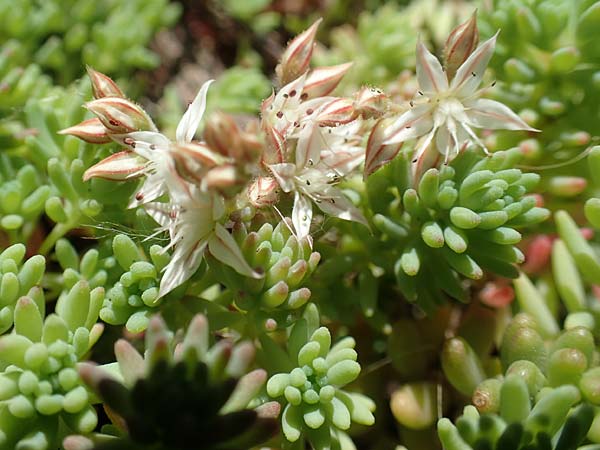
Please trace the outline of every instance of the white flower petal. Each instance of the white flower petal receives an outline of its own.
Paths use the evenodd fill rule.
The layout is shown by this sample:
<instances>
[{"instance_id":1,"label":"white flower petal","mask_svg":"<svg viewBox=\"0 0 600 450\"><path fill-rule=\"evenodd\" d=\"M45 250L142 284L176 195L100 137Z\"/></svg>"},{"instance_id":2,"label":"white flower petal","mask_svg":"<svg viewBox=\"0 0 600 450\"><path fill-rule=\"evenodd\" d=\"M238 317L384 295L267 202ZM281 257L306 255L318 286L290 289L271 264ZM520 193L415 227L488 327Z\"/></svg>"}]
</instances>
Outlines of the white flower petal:
<instances>
[{"instance_id":1,"label":"white flower petal","mask_svg":"<svg viewBox=\"0 0 600 450\"><path fill-rule=\"evenodd\" d=\"M179 123L176 130L176 138L177 142L190 142L194 136L197 130L203 115L206 108L206 98L208 89L210 85L214 80L209 80L202 85L202 86L195 98L186 111Z\"/></svg>"},{"instance_id":2,"label":"white flower petal","mask_svg":"<svg viewBox=\"0 0 600 450\"><path fill-rule=\"evenodd\" d=\"M433 126L432 107L428 104L415 106L402 114L389 126L385 129L385 133L383 137L383 145L387 145L400 144L407 140L414 139L425 134L430 131Z\"/></svg>"},{"instance_id":3,"label":"white flower petal","mask_svg":"<svg viewBox=\"0 0 600 450\"><path fill-rule=\"evenodd\" d=\"M111 135L112 139L122 145L130 148L137 153L138 148L142 143L146 145L145 149L151 145L165 149L171 145L171 141L164 135L158 132L146 131L136 131L131 133L116 135ZM142 154L142 156L147 157L146 155Z\"/></svg>"},{"instance_id":4,"label":"white flower petal","mask_svg":"<svg viewBox=\"0 0 600 450\"><path fill-rule=\"evenodd\" d=\"M494 36L483 43L472 53L458 69L455 76L452 81L450 86L450 90L455 91L456 96L460 98L464 98L473 94L481 83L485 70L494 52L498 31Z\"/></svg>"},{"instance_id":5,"label":"white flower petal","mask_svg":"<svg viewBox=\"0 0 600 450\"><path fill-rule=\"evenodd\" d=\"M468 124L478 128L491 129L521 130L534 131L540 131L531 127L526 123L515 113L511 109L499 102L488 99L477 99L466 104L466 113L468 120Z\"/></svg>"},{"instance_id":6,"label":"white flower petal","mask_svg":"<svg viewBox=\"0 0 600 450\"><path fill-rule=\"evenodd\" d=\"M202 258L207 245L207 241L200 241L190 248L182 246L177 246L162 276L159 290L158 299L167 294L193 276L201 264Z\"/></svg>"},{"instance_id":7,"label":"white flower petal","mask_svg":"<svg viewBox=\"0 0 600 450\"><path fill-rule=\"evenodd\" d=\"M321 132L322 128L314 124L309 124L299 133L297 142L295 159L296 167L301 168L314 165L319 162L320 152L324 145L324 140Z\"/></svg>"},{"instance_id":8,"label":"white flower petal","mask_svg":"<svg viewBox=\"0 0 600 450\"><path fill-rule=\"evenodd\" d=\"M250 267L242 254L236 242L231 235L222 225L217 223L214 232L210 236L208 240L208 248L213 257L236 270L240 274L254 278L262 277Z\"/></svg>"},{"instance_id":9,"label":"white flower petal","mask_svg":"<svg viewBox=\"0 0 600 450\"><path fill-rule=\"evenodd\" d=\"M292 213L292 221L297 234L297 238L300 239L309 235L313 212L312 211L312 205L309 199L296 191L294 199L294 203Z\"/></svg>"},{"instance_id":10,"label":"white flower petal","mask_svg":"<svg viewBox=\"0 0 600 450\"><path fill-rule=\"evenodd\" d=\"M174 213L176 210L173 206L167 203L157 202L151 202L144 205L144 209L148 215L154 219L160 226L166 229L170 226L173 221Z\"/></svg>"},{"instance_id":11,"label":"white flower petal","mask_svg":"<svg viewBox=\"0 0 600 450\"><path fill-rule=\"evenodd\" d=\"M272 164L268 166L272 173L284 192L291 192L294 188L294 183L293 178L296 172L296 165L289 163L281 163L277 164Z\"/></svg>"},{"instance_id":12,"label":"white flower petal","mask_svg":"<svg viewBox=\"0 0 600 450\"><path fill-rule=\"evenodd\" d=\"M330 171L341 176L345 176L361 164L364 159L365 151L362 147L354 146L356 147L347 147L337 150L326 150L321 152L321 160L324 167Z\"/></svg>"},{"instance_id":13,"label":"white flower petal","mask_svg":"<svg viewBox=\"0 0 600 450\"><path fill-rule=\"evenodd\" d=\"M416 54L416 66L417 78L420 89L424 94L442 92L448 90L448 83L447 78L438 59L430 52L422 42L418 42Z\"/></svg>"},{"instance_id":14,"label":"white flower petal","mask_svg":"<svg viewBox=\"0 0 600 450\"><path fill-rule=\"evenodd\" d=\"M166 186L162 178L155 174L150 174L145 179L141 187L132 198L128 204L128 208L134 208L138 206L157 199L159 197L166 192Z\"/></svg>"},{"instance_id":15,"label":"white flower petal","mask_svg":"<svg viewBox=\"0 0 600 450\"><path fill-rule=\"evenodd\" d=\"M333 187L328 189L326 194L317 205L323 212L331 216L345 220L357 222L369 227L367 220L363 215L339 189Z\"/></svg>"}]
</instances>

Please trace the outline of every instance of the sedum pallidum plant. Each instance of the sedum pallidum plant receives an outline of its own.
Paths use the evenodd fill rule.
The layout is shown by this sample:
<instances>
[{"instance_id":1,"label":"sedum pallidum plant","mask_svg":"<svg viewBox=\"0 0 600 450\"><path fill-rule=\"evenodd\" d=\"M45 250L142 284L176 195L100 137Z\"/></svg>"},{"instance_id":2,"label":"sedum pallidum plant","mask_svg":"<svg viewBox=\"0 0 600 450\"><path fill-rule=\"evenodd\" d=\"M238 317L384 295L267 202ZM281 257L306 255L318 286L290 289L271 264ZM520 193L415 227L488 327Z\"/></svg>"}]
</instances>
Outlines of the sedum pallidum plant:
<instances>
[{"instance_id":1,"label":"sedum pallidum plant","mask_svg":"<svg viewBox=\"0 0 600 450\"><path fill-rule=\"evenodd\" d=\"M158 126L166 117L130 99L115 80L95 69L114 68L111 58L87 68L89 82L58 90L41 107L29 104L0 129L35 130L23 140L9 140L0 163L0 450L100 449L208 450L505 449L595 450L600 444L600 412L598 364L600 257L584 220L599 225L600 149L591 147L571 162L541 169L574 171L547 179L539 169L521 164L532 160L523 142L546 142L546 125L507 94L521 89L513 75L518 62L528 56L492 24L515 22L520 34L536 27L536 13L560 12L566 1L514 2L497 6L497 18L485 13L485 41L480 44L476 13L452 29L434 48L411 33L410 39L376 50L379 63L389 56L384 50L417 46L395 66L416 69L393 82L381 74L365 75L365 54L356 72L351 62L324 67L311 65L320 19L286 44L276 65L272 93L262 103L243 107L261 114L244 120L208 106L211 95L230 96L206 75L171 134ZM582 29L599 21L600 2L581 1ZM580 30L577 35L587 56L594 53ZM493 58L496 45L505 62L500 71ZM424 23L423 10L412 4L409 11ZM391 93L364 83L379 79ZM75 91L87 96L79 111ZM589 168L577 163L589 154ZM379 14L374 23L393 21ZM507 49L520 53L513 63ZM45 76L40 93L52 82Z\"/></svg>"}]
</instances>

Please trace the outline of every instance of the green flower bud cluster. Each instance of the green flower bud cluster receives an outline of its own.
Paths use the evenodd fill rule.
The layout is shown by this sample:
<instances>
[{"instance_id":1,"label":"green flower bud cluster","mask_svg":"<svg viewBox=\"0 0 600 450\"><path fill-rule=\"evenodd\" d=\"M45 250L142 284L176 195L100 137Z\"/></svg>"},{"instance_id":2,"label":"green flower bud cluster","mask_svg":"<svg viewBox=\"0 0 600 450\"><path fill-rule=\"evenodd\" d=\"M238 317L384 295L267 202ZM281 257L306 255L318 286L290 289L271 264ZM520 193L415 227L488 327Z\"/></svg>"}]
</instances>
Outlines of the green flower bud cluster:
<instances>
[{"instance_id":1,"label":"green flower bud cluster","mask_svg":"<svg viewBox=\"0 0 600 450\"><path fill-rule=\"evenodd\" d=\"M267 392L270 397L279 399L285 406L281 418L282 430L286 439L300 448L304 448L303 442L307 441L317 450L338 446L343 450L356 448L344 431L349 429L352 423L371 426L375 420L372 414L376 406L371 399L361 394L347 391L341 388L357 379L361 370L354 347L356 343L352 337L345 337L332 346L331 332L325 327L318 328L318 315L314 304L309 304L303 318L298 320L291 329L287 342L288 353L273 349L274 343L267 335L260 338L265 356L279 359L277 367L285 371L272 375L267 384Z\"/></svg>"},{"instance_id":2,"label":"green flower bud cluster","mask_svg":"<svg viewBox=\"0 0 600 450\"><path fill-rule=\"evenodd\" d=\"M48 450L57 448L64 435L69 432L89 433L98 425L96 411L91 405L91 399L76 370L76 365L88 352L101 335L103 327L96 322L104 294L103 288L90 289L86 281L80 281L64 296L58 300L54 313L44 319L45 301L41 290L32 290L29 295L20 297L14 308L14 331L0 338L0 449L30 449Z\"/></svg>"},{"instance_id":3,"label":"green flower bud cluster","mask_svg":"<svg viewBox=\"0 0 600 450\"><path fill-rule=\"evenodd\" d=\"M51 192L51 188L47 185L40 183L40 177L33 165L27 164L16 170L10 158L3 154L0 158L0 229L5 231L12 242L23 242L27 240L35 229L39 217L44 211L44 205Z\"/></svg>"},{"instance_id":4,"label":"green flower bud cluster","mask_svg":"<svg viewBox=\"0 0 600 450\"><path fill-rule=\"evenodd\" d=\"M56 77L60 83L67 84L82 74L83 67L88 64L104 72L116 75L125 75L135 68L151 68L158 65L158 57L145 47L153 36L160 28L172 25L179 17L180 7L165 0L152 0L148 2L138 0L124 3L119 1L104 2L100 5L91 0L76 1L72 0L45 2L42 8L33 0L21 1L17 10L11 1L3 0L0 4L0 16L12 18L0 32L0 40L18 39L27 46L26 61L34 61Z\"/></svg>"},{"instance_id":5,"label":"green flower bud cluster","mask_svg":"<svg viewBox=\"0 0 600 450\"><path fill-rule=\"evenodd\" d=\"M170 257L159 245L152 245L148 251L149 259L139 246L134 243L132 239L125 235L119 234L112 239L112 247L114 258L122 272L118 279L107 292L105 300L100 311L100 318L107 323L114 325L124 324L128 330L135 333L143 331L147 328L151 316L163 302L158 297L161 270L168 264ZM167 297L172 297L178 295L174 293ZM181 292L180 288L177 292Z\"/></svg>"},{"instance_id":6,"label":"green flower bud cluster","mask_svg":"<svg viewBox=\"0 0 600 450\"><path fill-rule=\"evenodd\" d=\"M151 447L158 450L186 450L201 447L206 450L251 448L268 439L277 429L276 417L280 409L275 402L259 405L255 400L266 380L266 371L259 369L246 373L254 360L255 348L248 342L234 343L226 338L209 347L209 323L203 315L197 315L192 320L182 341L178 342L160 317L156 316L151 320L146 335L146 352L144 358L126 340L120 340L114 345L118 364L98 367L90 364L82 364L80 372L85 381L111 410L111 418L116 426L111 428L117 435L73 436L66 439L63 444L67 450L129 448L138 449Z\"/></svg>"},{"instance_id":7,"label":"green flower bud cluster","mask_svg":"<svg viewBox=\"0 0 600 450\"><path fill-rule=\"evenodd\" d=\"M240 275L232 269L221 265L211 264L211 270L216 273L220 281L234 291L234 301L239 308L249 311L258 309L267 312L297 310L305 305L311 296L310 290L303 286L316 268L320 260L320 253L312 251L308 238L304 238L299 241L291 232L291 223L282 221L274 227L266 222L257 232L248 232L246 226L240 223L236 224L233 235L249 265L266 275L258 279L252 279Z\"/></svg>"},{"instance_id":8,"label":"green flower bud cluster","mask_svg":"<svg viewBox=\"0 0 600 450\"><path fill-rule=\"evenodd\" d=\"M15 310L18 300L24 296L37 299L40 306L44 306L43 293L40 284L45 270L46 262L44 257L40 255L33 256L24 261L26 250L24 244L14 244L0 253L0 334L4 333L12 327L15 320Z\"/></svg>"},{"instance_id":9,"label":"green flower bud cluster","mask_svg":"<svg viewBox=\"0 0 600 450\"><path fill-rule=\"evenodd\" d=\"M592 1L546 0L531 2L521 0L493 1L493 8L480 10L479 25L483 35L491 36L500 28L496 55L491 61L491 67L496 73L496 77L504 82L489 93L514 110L521 112L529 124L545 131L540 136L521 142L521 146L533 160L555 161L570 158L590 141L590 134L595 134L600 94L600 73L597 67L600 56L595 40L598 22L597 13L600 3ZM507 133L495 137L497 144L490 142L490 147L504 148L517 143Z\"/></svg>"},{"instance_id":10,"label":"green flower bud cluster","mask_svg":"<svg viewBox=\"0 0 600 450\"><path fill-rule=\"evenodd\" d=\"M373 175L378 178L366 184L371 204L376 213L372 219L375 227L400 255L395 262L393 270L398 280L398 286L409 301L417 301L424 309L432 309L444 296L442 292L461 301L468 300L459 275L474 280L482 279L485 271L516 279L518 271L515 265L523 262L524 256L515 245L522 239L518 229L536 224L546 219L550 212L537 206L535 198L526 194L531 193L540 178L537 174L523 173L514 167L520 159L520 152L515 149L481 158L472 152L465 152L450 164L439 169L429 169L420 179L414 188L410 187L410 177L406 175L408 163L407 158L397 158L387 169ZM398 192L388 201L389 194L381 196L382 190L394 190Z\"/></svg>"}]
</instances>

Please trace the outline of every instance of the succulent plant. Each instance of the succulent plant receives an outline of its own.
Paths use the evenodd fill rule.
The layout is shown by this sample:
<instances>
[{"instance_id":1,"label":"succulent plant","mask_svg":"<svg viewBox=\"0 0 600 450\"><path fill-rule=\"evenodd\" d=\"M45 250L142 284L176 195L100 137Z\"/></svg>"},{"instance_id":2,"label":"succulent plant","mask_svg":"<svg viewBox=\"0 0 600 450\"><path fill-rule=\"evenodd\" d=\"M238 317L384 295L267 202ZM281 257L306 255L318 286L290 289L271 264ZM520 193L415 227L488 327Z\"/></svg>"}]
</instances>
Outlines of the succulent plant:
<instances>
[{"instance_id":1,"label":"succulent plant","mask_svg":"<svg viewBox=\"0 0 600 450\"><path fill-rule=\"evenodd\" d=\"M259 333L290 322L290 312L301 312L311 296L311 292L305 285L307 280L315 269L320 259L319 253L313 252L308 238L299 239L289 231L293 228L289 219L280 222L274 227L269 223L265 223L256 232L249 232L243 223L237 223L233 231L233 235L249 265L265 275L259 279L252 279L243 276L222 264L211 260L209 264L214 276L232 292L236 307L252 315L248 322L254 322Z\"/></svg>"},{"instance_id":2,"label":"succulent plant","mask_svg":"<svg viewBox=\"0 0 600 450\"><path fill-rule=\"evenodd\" d=\"M512 0L490 2L480 10L480 28L483 35L493 35L498 28L503 29L498 38L498 56L491 61L491 66L501 83L489 94L531 118L533 126L545 130L540 136L519 142L505 135L494 138L502 146L519 144L532 161L556 162L569 159L587 145L596 128L595 117L598 113L597 64L600 56L592 42L597 19L598 2L586 1L546 0L533 2Z\"/></svg>"},{"instance_id":3,"label":"succulent plant","mask_svg":"<svg viewBox=\"0 0 600 450\"><path fill-rule=\"evenodd\" d=\"M39 289L31 289L28 295L20 297L14 307L14 332L0 337L0 386L0 448L5 448L50 450L57 447L65 434L70 432L83 433L91 432L97 425L96 411L91 405L92 399L77 373L77 363L82 360L100 336L104 327L96 322L104 293L102 287L91 290L85 281L80 281L64 296L57 301L55 313L48 315L44 320L45 304L43 292Z\"/></svg>"},{"instance_id":4,"label":"succulent plant","mask_svg":"<svg viewBox=\"0 0 600 450\"><path fill-rule=\"evenodd\" d=\"M539 223L548 217L549 211L536 205L536 198L528 195L539 180L539 175L524 173L513 167L520 158L518 150L495 153L492 157L478 157L468 152L440 169L429 169L420 179L411 182L406 158L397 158L392 167L372 176L367 187L374 212L373 223L382 236L399 254L394 264L394 272L398 280L398 286L409 301L417 301L423 307L430 310L444 296L441 292L463 301L469 299L461 286L459 275L473 280L482 279L485 270L513 279L519 275L514 265L523 262L523 255L515 245L522 237L517 229ZM432 275L433 261L438 262ZM386 196L381 196L379 192L386 192Z\"/></svg>"},{"instance_id":5,"label":"succulent plant","mask_svg":"<svg viewBox=\"0 0 600 450\"><path fill-rule=\"evenodd\" d=\"M177 342L160 317L156 316L151 320L146 335L147 352L143 358L125 339L114 344L118 365L106 369L88 364L80 366L80 372L85 381L101 399L118 432L118 436L98 435L89 438L74 436L67 438L64 443L66 449L88 449L145 448L178 450L198 448L232 450L251 447L267 440L277 429L276 417L278 413L277 403L260 404L255 400L266 380L266 373L260 369L246 373L254 358L254 347L248 342L234 343L226 338L209 347L209 324L204 316L198 314L192 320L182 341Z\"/></svg>"},{"instance_id":6,"label":"succulent plant","mask_svg":"<svg viewBox=\"0 0 600 450\"><path fill-rule=\"evenodd\" d=\"M325 327L315 328L318 321L318 314L314 304L309 304L302 319L298 320L291 329L287 343L287 352L273 350L274 343L267 335L261 338L265 358L274 358L278 361L268 364L286 371L271 376L267 384L267 392L270 397L278 399L285 405L281 416L282 430L285 438L297 448L303 448L303 442L308 441L314 449L323 449L338 446L343 449L355 449L354 445L345 432L350 428L351 424L372 425L374 421L373 412L376 406L371 399L359 393L349 392L342 388L356 379L360 373L361 367L356 360L358 355L354 349L355 341L351 336L343 338L332 346L332 339L329 330Z\"/></svg>"},{"instance_id":7,"label":"succulent plant","mask_svg":"<svg viewBox=\"0 0 600 450\"><path fill-rule=\"evenodd\" d=\"M45 3L41 8L33 1L28 0L21 3L19 9L14 11L13 4L9 1L0 2L0 13L4 16L11 15L11 21L0 31L1 40L18 39L28 51L24 56L25 61L34 61L54 76L60 83L67 84L82 74L85 63L116 75L126 75L134 68L152 68L158 64L157 56L146 47L152 37L160 28L171 25L179 16L180 8L178 4L170 4L162 0L153 0L150 4L142 2L127 2L111 1L98 5L91 1L54 1ZM133 26L131 19L134 15L136 19ZM120 52L118 58L114 51Z\"/></svg>"},{"instance_id":8,"label":"succulent plant","mask_svg":"<svg viewBox=\"0 0 600 450\"><path fill-rule=\"evenodd\" d=\"M0 309L0 334L10 330L14 323L15 315L15 309L19 299L24 296L28 296L39 300L42 316L44 309L43 292L40 285L43 277L46 265L45 257L39 255L35 255L25 260L26 247L21 243L10 246L0 253L0 301L2 306Z\"/></svg>"}]
</instances>

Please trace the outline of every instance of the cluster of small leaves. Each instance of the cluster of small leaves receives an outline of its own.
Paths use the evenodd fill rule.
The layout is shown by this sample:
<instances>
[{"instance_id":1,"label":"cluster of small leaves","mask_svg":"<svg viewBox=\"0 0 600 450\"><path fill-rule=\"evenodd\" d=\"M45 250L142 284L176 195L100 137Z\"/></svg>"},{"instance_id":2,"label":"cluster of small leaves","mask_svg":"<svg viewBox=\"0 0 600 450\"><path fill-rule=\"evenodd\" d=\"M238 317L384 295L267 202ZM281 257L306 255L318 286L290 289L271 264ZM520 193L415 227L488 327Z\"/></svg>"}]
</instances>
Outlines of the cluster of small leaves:
<instances>
[{"instance_id":1,"label":"cluster of small leaves","mask_svg":"<svg viewBox=\"0 0 600 450\"><path fill-rule=\"evenodd\" d=\"M400 254L394 265L394 272L398 280L398 286L409 301L416 302L429 310L443 298L442 292L465 302L468 298L462 287L459 275L475 280L483 278L484 270L514 279L519 274L514 265L523 261L523 255L515 246L521 239L521 234L515 229L533 225L546 219L550 212L536 205L536 199L528 195L539 181L539 175L524 173L514 167L520 158L520 151L514 150L498 152L491 157L477 157L472 153L466 153L440 169L430 169L418 180L416 188L411 188L411 180L407 173L407 158L397 158L391 166L372 176L367 185L371 184L373 209L378 212L372 217L375 226ZM388 198L377 198L375 193L382 191L380 183L388 183Z\"/></svg>"},{"instance_id":2,"label":"cluster of small leaves","mask_svg":"<svg viewBox=\"0 0 600 450\"><path fill-rule=\"evenodd\" d=\"M96 411L91 405L91 398L81 381L76 368L77 363L82 360L101 335L103 327L96 322L104 294L103 288L90 289L85 280L75 284L72 289L57 301L55 312L45 318L45 300L42 290L30 290L28 295L20 297L14 308L14 328L12 333L0 337L0 439L0 448L7 448L47 450L57 448L64 435L72 432L85 433L91 432L97 425Z\"/></svg>"},{"instance_id":3,"label":"cluster of small leaves","mask_svg":"<svg viewBox=\"0 0 600 450\"><path fill-rule=\"evenodd\" d=\"M23 244L14 244L0 253L0 334L10 330L14 322L15 307L20 297L27 296L38 299L43 295L40 285L45 269L45 258L40 255L33 256L24 261L26 249ZM43 299L41 304L43 307Z\"/></svg>"},{"instance_id":4,"label":"cluster of small leaves","mask_svg":"<svg viewBox=\"0 0 600 450\"><path fill-rule=\"evenodd\" d=\"M209 324L204 316L198 315L193 318L183 339L179 343L158 315L153 318L146 334L146 352L144 358L125 340L116 341L115 350L118 366L99 367L88 364L81 365L80 371L86 382L102 400L115 426L104 428L117 434L97 434L89 437L72 435L63 443L68 450L87 449L147 448L177 450L200 448L209 450L250 448L268 439L276 430L276 418L279 408L275 402L260 404L254 401L266 381L266 374L261 368L247 373L254 359L254 347L248 342L234 343L226 338L209 347ZM250 404L258 407L252 410Z\"/></svg>"},{"instance_id":5,"label":"cluster of small leaves","mask_svg":"<svg viewBox=\"0 0 600 450\"><path fill-rule=\"evenodd\" d=\"M491 2L488 8L482 8L480 26L483 35L493 35L498 28L502 30L498 38L498 57L492 60L491 65L501 83L491 94L497 99L528 116L532 125L544 130L540 136L520 142L528 157L535 161L558 161L570 158L588 143L596 128L600 91L599 87L600 73L597 68L600 57L595 41L600 3L596 1L545 0L533 2L512 0ZM493 138L500 147L517 144L511 136L500 135Z\"/></svg>"},{"instance_id":6,"label":"cluster of small leaves","mask_svg":"<svg viewBox=\"0 0 600 450\"><path fill-rule=\"evenodd\" d=\"M445 450L469 450L481 448L494 448L500 450L575 450L583 442L593 419L593 408L589 405L583 404L570 411L571 407L577 403L578 397L577 389L568 385L555 388L546 388L533 408L531 408L529 396L524 381L515 374L504 382L503 408L500 414L481 414L472 406L466 406L463 413L456 421L456 426L446 417L438 421L438 434Z\"/></svg>"},{"instance_id":7,"label":"cluster of small leaves","mask_svg":"<svg viewBox=\"0 0 600 450\"><path fill-rule=\"evenodd\" d=\"M375 420L373 414L376 406L371 399L359 393L349 392L342 388L353 381L360 375L361 367L356 361L358 356L354 348L356 343L352 337L345 337L332 346L331 334L326 327L318 327L319 317L315 304L309 304L302 318L297 321L289 332L286 353L278 348L271 338L265 335L261 337L264 362L269 358L275 359L266 365L276 371L282 371L271 376L267 384L267 392L270 397L278 399L285 405L281 418L282 430L286 440L295 445L291 448L304 448L304 442L308 440L314 449L325 449L335 446L345 450L356 449L346 432L353 423L364 425L372 425Z\"/></svg>"},{"instance_id":8,"label":"cluster of small leaves","mask_svg":"<svg viewBox=\"0 0 600 450\"><path fill-rule=\"evenodd\" d=\"M145 47L158 29L172 25L180 15L180 6L163 0L121 2L113 0L99 3L89 0L48 1L41 6L33 0L22 1L16 9L10 0L5 0L0 3L0 15L11 18L0 31L0 39L4 40L13 39L18 40L27 50L23 53L24 61L33 61L51 73L61 84L66 84L79 77L85 64L89 64L116 75L126 75L133 69L155 67L158 63L158 56Z\"/></svg>"},{"instance_id":9,"label":"cluster of small leaves","mask_svg":"<svg viewBox=\"0 0 600 450\"><path fill-rule=\"evenodd\" d=\"M291 233L292 225L288 219L279 223L274 227L269 223L265 223L256 232L249 232L244 224L238 222L233 231L233 235L249 265L265 275L259 279L252 279L240 275L233 270L223 265L211 264L211 272L234 293L234 301L237 307L246 311L262 311L272 315L285 317L290 311L299 310L307 303L311 296L310 290L304 286L320 260L319 253L313 252L308 237L299 239Z\"/></svg>"},{"instance_id":10,"label":"cluster of small leaves","mask_svg":"<svg viewBox=\"0 0 600 450\"><path fill-rule=\"evenodd\" d=\"M106 299L100 312L101 319L109 324L116 325L124 324L130 332L143 332L147 327L151 316L162 303L162 299L158 297L161 270L167 265L170 256L158 245L152 245L149 250L149 259L144 253L127 235L118 235L113 238L112 245L114 257L122 270L119 280L107 291Z\"/></svg>"},{"instance_id":11,"label":"cluster of small leaves","mask_svg":"<svg viewBox=\"0 0 600 450\"><path fill-rule=\"evenodd\" d=\"M438 424L438 432L445 449L452 450L462 443L476 447L486 441L495 448L576 448L585 438L594 418L594 410L589 404L596 405L598 401L596 389L599 383L597 362L594 358L595 342L591 331L583 326L574 326L557 335L541 327L528 314L520 313L512 319L504 332L500 349L500 360L505 376L485 379L473 390L475 383L484 376L482 363L466 341L460 338L454 338L446 343L442 357L442 363L447 379L464 395L473 395L473 404L482 415L480 419L474 407L467 407L463 416L456 421L456 429L449 420L443 419ZM570 414L571 407L583 400L584 404ZM551 440L557 447L546 447ZM588 439L597 442L591 434ZM555 437L560 428L564 430Z\"/></svg>"}]
</instances>

